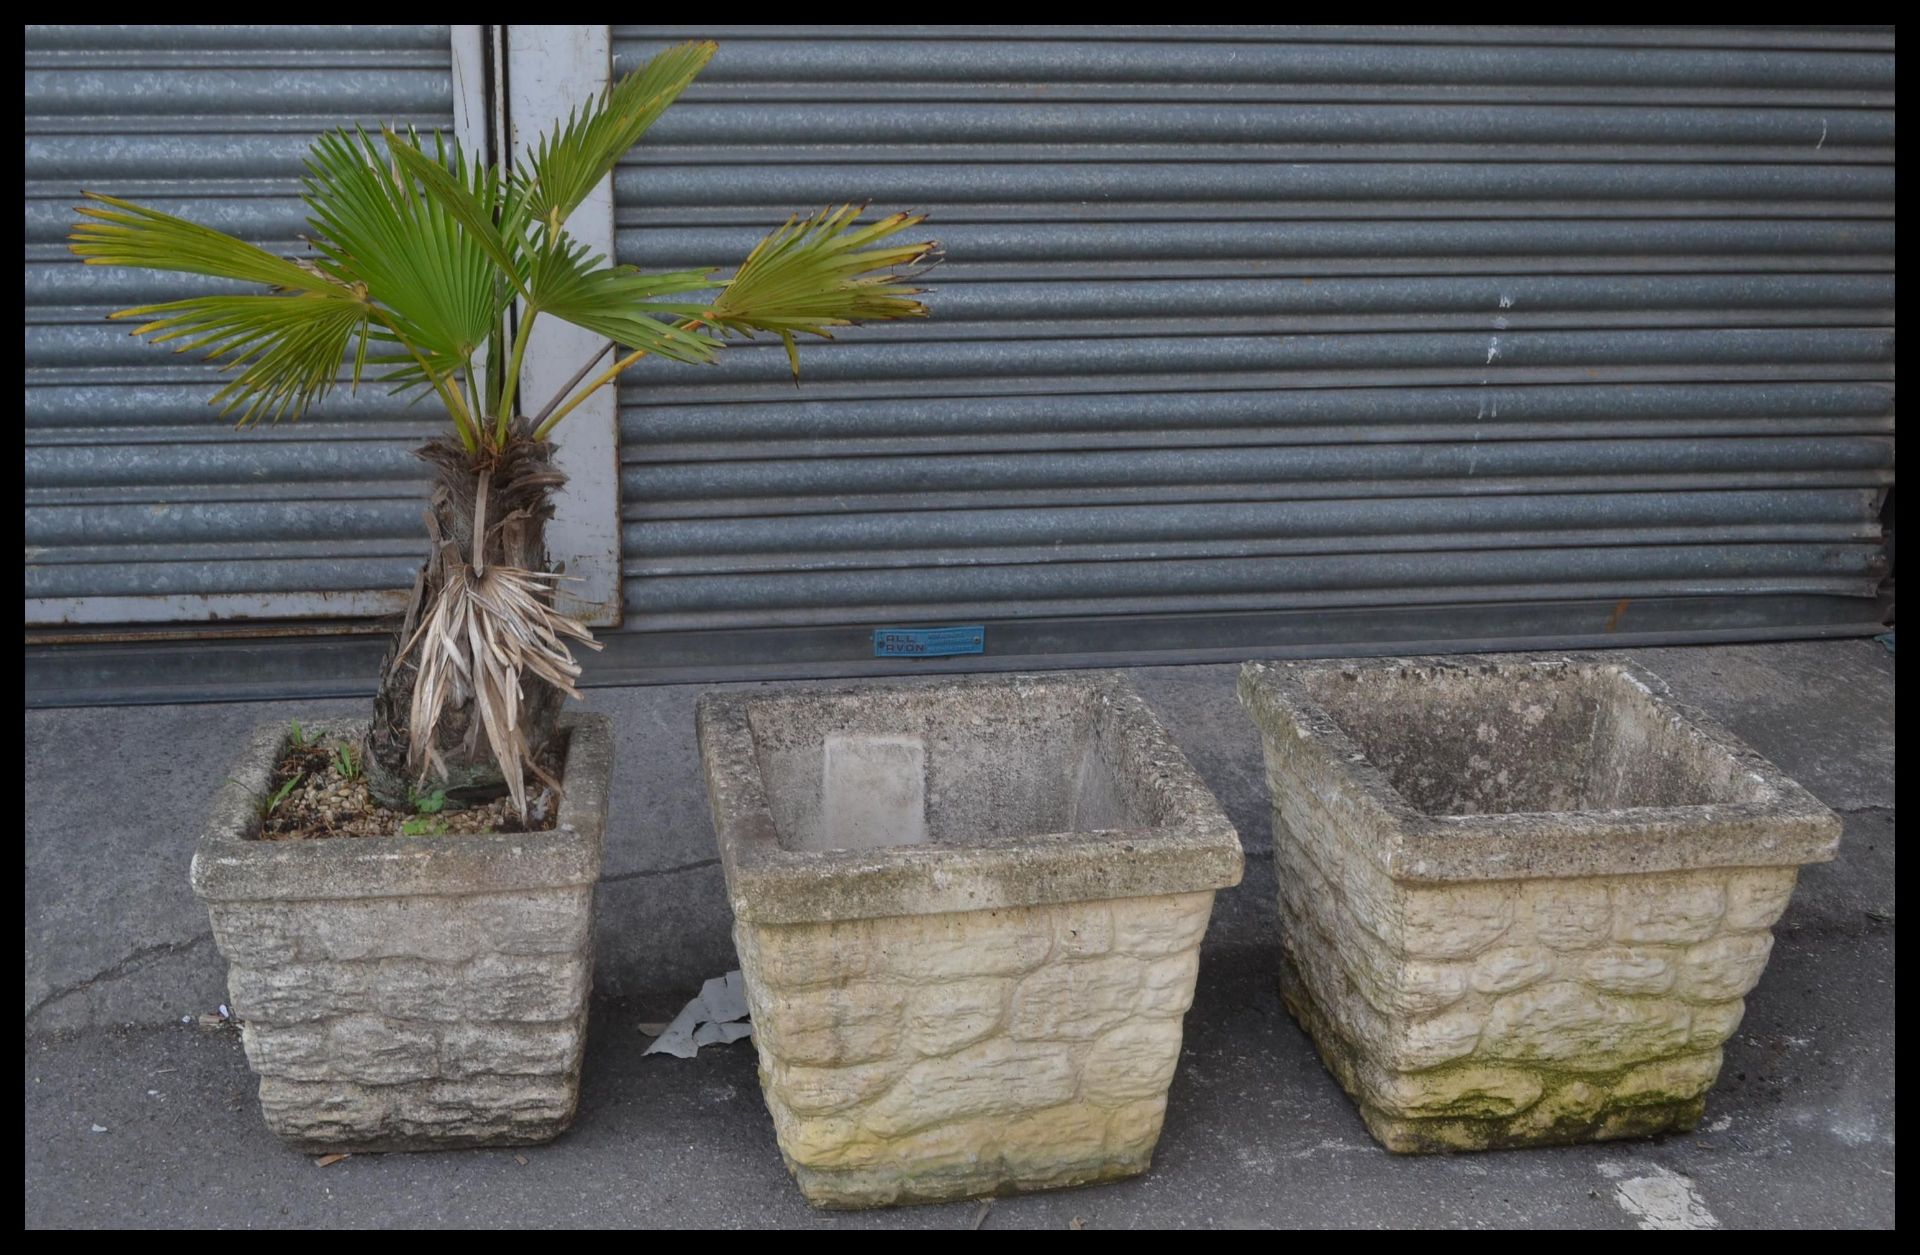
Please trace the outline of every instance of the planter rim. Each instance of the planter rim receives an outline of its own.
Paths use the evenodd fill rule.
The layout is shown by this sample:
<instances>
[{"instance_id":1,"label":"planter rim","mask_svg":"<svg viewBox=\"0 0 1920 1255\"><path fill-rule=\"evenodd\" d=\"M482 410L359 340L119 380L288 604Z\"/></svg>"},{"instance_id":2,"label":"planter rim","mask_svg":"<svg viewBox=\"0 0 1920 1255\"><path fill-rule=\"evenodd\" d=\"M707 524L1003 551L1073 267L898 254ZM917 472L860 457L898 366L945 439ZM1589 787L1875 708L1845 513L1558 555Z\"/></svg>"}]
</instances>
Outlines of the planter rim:
<instances>
[{"instance_id":1,"label":"planter rim","mask_svg":"<svg viewBox=\"0 0 1920 1255\"><path fill-rule=\"evenodd\" d=\"M566 710L557 725L570 736L561 775L562 795L555 829L543 832L479 834L432 838L363 837L284 842L258 840L259 805L290 734L285 719L256 726L214 801L210 819L191 862L191 881L197 897L209 902L457 895L593 885L599 876L606 795L611 780L613 745L611 719L603 714ZM309 731L356 736L367 728L367 719L331 719L302 724Z\"/></svg>"},{"instance_id":2,"label":"planter rim","mask_svg":"<svg viewBox=\"0 0 1920 1255\"><path fill-rule=\"evenodd\" d=\"M1349 826L1358 846L1395 879L1413 882L1459 882L1629 874L1749 866L1788 866L1834 859L1842 826L1838 817L1808 791L1704 712L1676 698L1664 680L1628 658L1568 656L1490 661L1424 656L1243 664L1238 685L1240 700L1268 739L1290 738L1323 774L1343 778L1365 823ZM1728 756L1761 786L1762 797L1754 801L1599 810L1538 811L1456 816L1433 816L1410 803L1306 687L1308 678L1399 669L1472 674L1554 671L1606 673L1639 687L1660 711Z\"/></svg>"},{"instance_id":3,"label":"planter rim","mask_svg":"<svg viewBox=\"0 0 1920 1255\"><path fill-rule=\"evenodd\" d=\"M1023 907L1057 903L1210 891L1239 883L1244 865L1238 833L1213 795L1140 696L1118 675L1076 673L944 678L934 683L704 694L696 708L699 743L732 910L738 920L765 924L808 923ZM881 698L960 688L1044 688L1081 690L1116 715L1121 752L1177 820L1159 827L1062 832L870 849L805 851L782 846L759 766L748 714L756 707L801 702Z\"/></svg>"}]
</instances>

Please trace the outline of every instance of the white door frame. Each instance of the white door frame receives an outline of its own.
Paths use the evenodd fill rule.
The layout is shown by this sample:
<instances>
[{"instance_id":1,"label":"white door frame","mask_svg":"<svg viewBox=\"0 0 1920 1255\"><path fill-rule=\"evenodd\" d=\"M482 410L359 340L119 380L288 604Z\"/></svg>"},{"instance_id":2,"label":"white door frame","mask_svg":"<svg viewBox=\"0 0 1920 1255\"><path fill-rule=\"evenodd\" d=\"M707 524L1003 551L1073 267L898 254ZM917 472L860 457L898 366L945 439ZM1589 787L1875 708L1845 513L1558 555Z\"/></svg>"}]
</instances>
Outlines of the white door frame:
<instances>
[{"instance_id":1,"label":"white door frame","mask_svg":"<svg viewBox=\"0 0 1920 1255\"><path fill-rule=\"evenodd\" d=\"M520 155L550 126L606 87L612 72L611 27L595 25L456 26L452 28L456 120L460 142L471 151ZM556 460L569 482L555 500L555 516L547 531L549 552L571 578L560 587L559 608L595 626L618 625L622 616L620 477L616 389L604 388L573 410L555 432ZM605 341L593 333L550 318L536 326L523 363L519 392L529 405L544 404ZM610 176L577 208L566 229L578 241L611 260L615 255L613 190Z\"/></svg>"}]
</instances>

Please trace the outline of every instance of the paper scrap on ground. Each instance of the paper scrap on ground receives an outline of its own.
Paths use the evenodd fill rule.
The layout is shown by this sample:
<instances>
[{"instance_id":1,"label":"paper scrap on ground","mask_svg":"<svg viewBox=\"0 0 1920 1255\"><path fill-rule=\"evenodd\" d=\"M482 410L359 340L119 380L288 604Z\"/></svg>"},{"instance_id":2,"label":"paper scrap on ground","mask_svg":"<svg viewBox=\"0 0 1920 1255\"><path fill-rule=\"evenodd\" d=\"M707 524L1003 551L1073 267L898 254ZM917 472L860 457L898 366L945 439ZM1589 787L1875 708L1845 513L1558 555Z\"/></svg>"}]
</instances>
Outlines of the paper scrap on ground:
<instances>
[{"instance_id":1,"label":"paper scrap on ground","mask_svg":"<svg viewBox=\"0 0 1920 1255\"><path fill-rule=\"evenodd\" d=\"M702 1046L731 1043L751 1035L743 979L739 970L706 981L698 995L692 999L647 1049L644 1054L666 1053L682 1058L693 1058Z\"/></svg>"}]
</instances>

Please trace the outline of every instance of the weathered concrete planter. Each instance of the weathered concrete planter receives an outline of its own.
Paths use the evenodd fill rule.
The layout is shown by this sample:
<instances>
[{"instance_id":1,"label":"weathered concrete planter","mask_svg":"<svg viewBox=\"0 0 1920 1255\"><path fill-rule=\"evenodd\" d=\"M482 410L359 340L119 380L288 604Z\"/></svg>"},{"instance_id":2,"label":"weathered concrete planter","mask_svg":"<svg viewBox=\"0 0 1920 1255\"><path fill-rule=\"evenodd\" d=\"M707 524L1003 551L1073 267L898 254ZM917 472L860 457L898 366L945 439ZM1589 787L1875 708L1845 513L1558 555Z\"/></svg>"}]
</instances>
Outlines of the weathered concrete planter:
<instances>
[{"instance_id":1,"label":"weathered concrete planter","mask_svg":"<svg viewBox=\"0 0 1920 1255\"><path fill-rule=\"evenodd\" d=\"M1246 665L1239 696L1262 730L1274 803L1285 999L1382 1144L1406 1152L1547 1144L1683 1131L1697 1123L1750 989L1760 976L1801 863L1833 858L1841 825L1809 794L1701 714L1677 705L1659 680L1626 661L1463 663L1388 659L1336 664Z\"/></svg>"},{"instance_id":2,"label":"weathered concrete planter","mask_svg":"<svg viewBox=\"0 0 1920 1255\"><path fill-rule=\"evenodd\" d=\"M850 1208L1084 1184L1145 1171L1158 1138L1215 889L1238 883L1243 859L1235 829L1140 698L1117 679L1014 677L926 686L703 697L699 710L700 744L750 1001L761 1080L784 1158L811 1203Z\"/></svg>"},{"instance_id":3,"label":"weathered concrete planter","mask_svg":"<svg viewBox=\"0 0 1920 1255\"><path fill-rule=\"evenodd\" d=\"M239 1021L268 1126L301 1150L414 1150L545 1142L567 1129L576 1108L591 975L591 921L611 765L611 726L605 716L570 714L560 724L569 737L557 829L541 833L406 838L340 838L292 843L257 841L260 800L288 736L285 724L263 726L239 759L193 861L192 884L209 908L217 948L229 962L230 1010ZM359 734L363 722L312 724L318 732Z\"/></svg>"}]
</instances>

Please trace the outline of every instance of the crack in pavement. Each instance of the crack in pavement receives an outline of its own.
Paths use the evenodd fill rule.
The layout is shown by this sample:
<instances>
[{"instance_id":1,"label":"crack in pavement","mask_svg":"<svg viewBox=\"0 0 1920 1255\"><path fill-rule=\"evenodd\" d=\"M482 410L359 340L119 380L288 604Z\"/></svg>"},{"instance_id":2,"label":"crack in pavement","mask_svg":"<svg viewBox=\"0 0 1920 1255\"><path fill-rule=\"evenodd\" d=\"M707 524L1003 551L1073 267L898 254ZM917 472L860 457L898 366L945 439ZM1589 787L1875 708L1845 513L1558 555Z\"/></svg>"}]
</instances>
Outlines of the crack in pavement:
<instances>
[{"instance_id":1,"label":"crack in pavement","mask_svg":"<svg viewBox=\"0 0 1920 1255\"><path fill-rule=\"evenodd\" d=\"M72 995L83 992L100 983L118 979L144 968L162 959L185 952L213 939L210 931L184 941L162 943L141 947L104 969L81 980L50 991L25 1011L25 1025L30 1026L33 1020L46 1009Z\"/></svg>"},{"instance_id":2,"label":"crack in pavement","mask_svg":"<svg viewBox=\"0 0 1920 1255\"><path fill-rule=\"evenodd\" d=\"M640 869L601 876L601 883L615 883L629 880L668 876L718 866L720 861L717 857L665 868L653 869Z\"/></svg>"}]
</instances>

